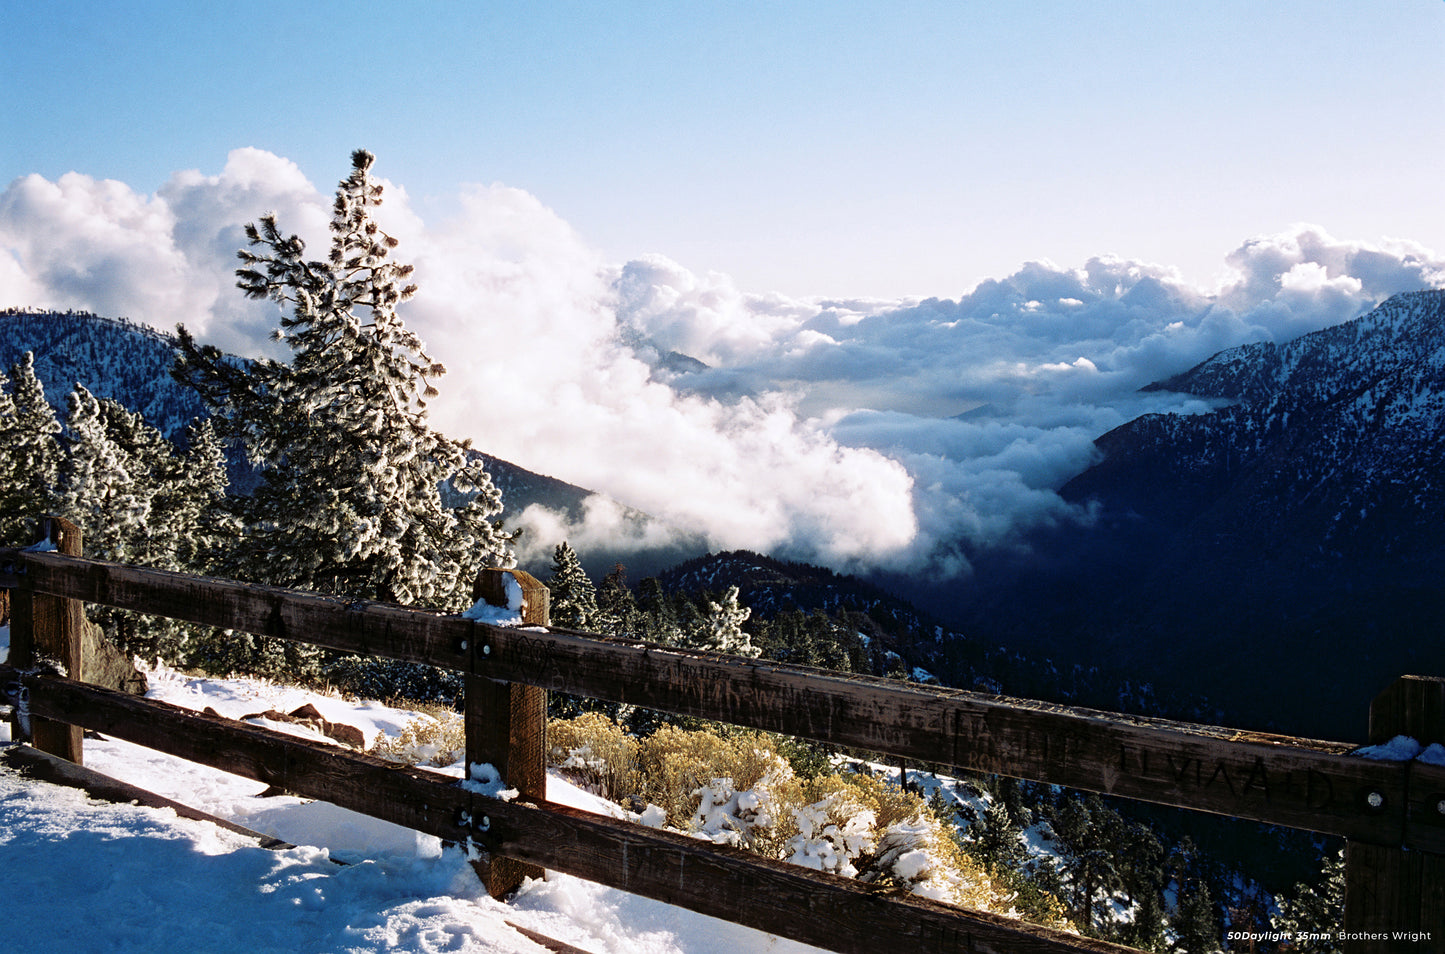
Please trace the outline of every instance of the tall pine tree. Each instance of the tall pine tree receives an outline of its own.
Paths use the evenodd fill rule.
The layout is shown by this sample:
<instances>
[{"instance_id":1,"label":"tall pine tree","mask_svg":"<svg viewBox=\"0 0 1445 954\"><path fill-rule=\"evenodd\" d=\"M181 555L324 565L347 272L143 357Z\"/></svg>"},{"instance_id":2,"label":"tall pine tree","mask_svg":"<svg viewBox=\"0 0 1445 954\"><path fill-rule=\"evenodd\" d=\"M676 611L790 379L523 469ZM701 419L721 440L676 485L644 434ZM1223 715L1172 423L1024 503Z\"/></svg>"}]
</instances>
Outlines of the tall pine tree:
<instances>
[{"instance_id":1,"label":"tall pine tree","mask_svg":"<svg viewBox=\"0 0 1445 954\"><path fill-rule=\"evenodd\" d=\"M35 372L33 353L27 352L13 368L9 380L0 372L0 541L12 545L27 545L35 541L27 537L35 532L33 518L55 509L59 502L56 491L64 450L60 440L61 427L45 397L43 387Z\"/></svg>"},{"instance_id":2,"label":"tall pine tree","mask_svg":"<svg viewBox=\"0 0 1445 954\"><path fill-rule=\"evenodd\" d=\"M1220 948L1220 926L1209 886L1205 862L1193 840L1186 836L1176 847L1170 860L1174 868L1174 876L1177 892L1177 903L1171 922L1177 948L1187 954L1212 954Z\"/></svg>"},{"instance_id":3,"label":"tall pine tree","mask_svg":"<svg viewBox=\"0 0 1445 954\"><path fill-rule=\"evenodd\" d=\"M590 630L595 628L598 614L596 588L586 574L575 551L565 541L555 546L551 576L547 582L551 597L550 608L550 618L553 625L580 630Z\"/></svg>"},{"instance_id":4,"label":"tall pine tree","mask_svg":"<svg viewBox=\"0 0 1445 954\"><path fill-rule=\"evenodd\" d=\"M175 460L174 477L162 485L159 508L178 530L172 540L174 559L178 567L205 574L214 572L222 555L239 533L239 522L229 508L227 493L229 481L224 450L211 420L193 422L188 431L189 446L184 455Z\"/></svg>"},{"instance_id":5,"label":"tall pine tree","mask_svg":"<svg viewBox=\"0 0 1445 954\"><path fill-rule=\"evenodd\" d=\"M148 467L159 465L156 446L150 446L150 460L141 460L135 453L141 443L152 445L148 435L139 434L139 423L118 406L107 406L79 383L68 397L69 412L66 427L70 441L69 453L62 469L60 483L61 511L83 530L87 554L100 559L124 563L148 563L155 550L149 540L153 488Z\"/></svg>"},{"instance_id":6,"label":"tall pine tree","mask_svg":"<svg viewBox=\"0 0 1445 954\"><path fill-rule=\"evenodd\" d=\"M1340 850L1324 858L1321 875L1318 884L1297 884L1293 892L1278 899L1278 912L1271 925L1274 930L1299 935L1309 935L1310 939L1297 942L1300 951L1334 954L1343 950L1343 944L1335 938L1344 919L1345 871L1344 866L1344 851Z\"/></svg>"},{"instance_id":7,"label":"tall pine tree","mask_svg":"<svg viewBox=\"0 0 1445 954\"><path fill-rule=\"evenodd\" d=\"M250 298L274 300L289 310L275 335L291 348L290 363L262 360L240 368L211 346L198 346L183 327L176 377L195 385L217 414L223 436L243 442L253 461L264 467L263 483L245 503L246 532L226 561L225 571L240 578L357 597L458 609L469 604L471 583L482 566L512 566L511 540L491 519L501 510L500 494L467 444L449 440L428 426L426 400L437 393L429 381L445 372L398 316L397 307L415 294L411 267L390 261L398 241L381 230L371 214L381 204L383 187L371 177L372 155L360 149L352 155L352 173L338 185L331 223L332 244L327 261L307 260L301 238L283 235L273 215L246 227L252 250L241 250L237 284ZM443 505L443 484L468 501L455 509Z\"/></svg>"},{"instance_id":8,"label":"tall pine tree","mask_svg":"<svg viewBox=\"0 0 1445 954\"><path fill-rule=\"evenodd\" d=\"M634 595L626 580L626 567L619 562L603 580L597 592L597 604L598 608L597 623L598 631L603 634L631 638L646 638Z\"/></svg>"}]
</instances>

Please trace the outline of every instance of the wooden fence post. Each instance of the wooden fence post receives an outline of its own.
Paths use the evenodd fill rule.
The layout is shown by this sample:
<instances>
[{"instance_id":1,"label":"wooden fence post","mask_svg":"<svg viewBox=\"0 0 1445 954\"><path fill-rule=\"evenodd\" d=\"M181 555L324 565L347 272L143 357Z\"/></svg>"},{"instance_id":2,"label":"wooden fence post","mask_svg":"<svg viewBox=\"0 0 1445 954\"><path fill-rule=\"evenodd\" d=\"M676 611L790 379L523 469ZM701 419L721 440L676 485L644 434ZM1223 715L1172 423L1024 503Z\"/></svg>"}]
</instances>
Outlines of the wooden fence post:
<instances>
[{"instance_id":1,"label":"wooden fence post","mask_svg":"<svg viewBox=\"0 0 1445 954\"><path fill-rule=\"evenodd\" d=\"M32 669L40 657L54 660L64 666L69 679L84 680L83 639L86 622L80 601L34 593L24 588L16 588L11 594L11 630L10 665L20 669ZM37 749L66 759L78 765L82 763L82 732L81 727L35 718L30 720L30 742ZM40 543L51 543L60 554L82 556L83 534L77 526L61 517L46 515L40 520ZM21 738L19 721L15 718L13 731L17 739Z\"/></svg>"},{"instance_id":2,"label":"wooden fence post","mask_svg":"<svg viewBox=\"0 0 1445 954\"><path fill-rule=\"evenodd\" d=\"M508 786L516 789L523 800L546 800L546 728L547 692L542 688L492 680L484 676L488 646L475 646L473 651L474 673L467 674L465 686L465 719L467 772L473 764L491 763ZM550 620L550 593L546 586L525 571L486 569L479 574L474 586L473 597L502 608L508 605L507 584L512 579L522 588L521 618L525 624L548 625ZM473 863L492 897L501 898L517 888L525 877L542 878L546 872L537 866L498 856L487 857Z\"/></svg>"},{"instance_id":3,"label":"wooden fence post","mask_svg":"<svg viewBox=\"0 0 1445 954\"><path fill-rule=\"evenodd\" d=\"M1445 946L1445 856L1420 850L1350 841L1346 845L1345 950L1350 953L1382 951L1436 951ZM1404 734L1424 746L1445 742L1445 679L1404 675L1375 698L1370 707L1369 742L1378 745ZM1400 934L1429 935L1430 942L1394 940ZM1378 939L1358 935L1384 936Z\"/></svg>"}]
</instances>

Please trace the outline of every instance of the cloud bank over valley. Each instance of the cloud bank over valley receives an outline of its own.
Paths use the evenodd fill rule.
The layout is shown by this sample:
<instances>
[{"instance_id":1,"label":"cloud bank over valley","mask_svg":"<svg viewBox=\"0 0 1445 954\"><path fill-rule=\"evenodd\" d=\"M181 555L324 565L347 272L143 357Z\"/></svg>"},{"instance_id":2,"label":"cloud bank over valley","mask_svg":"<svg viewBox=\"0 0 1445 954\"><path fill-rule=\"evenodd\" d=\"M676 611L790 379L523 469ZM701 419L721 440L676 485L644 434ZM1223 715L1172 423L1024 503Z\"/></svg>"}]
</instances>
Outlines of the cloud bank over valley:
<instances>
[{"instance_id":1,"label":"cloud bank over valley","mask_svg":"<svg viewBox=\"0 0 1445 954\"><path fill-rule=\"evenodd\" d=\"M1298 225L1221 250L1225 276L1212 288L1194 287L1166 266L1101 256L1076 266L1033 261L953 297L897 301L804 299L748 292L720 273L697 274L659 254L611 263L534 195L501 184L468 186L443 220L422 220L402 185L390 185L378 218L401 242L398 258L415 264L420 292L402 313L448 370L432 409L438 427L515 463L598 491L721 548L743 547L849 570L872 568L961 575L978 548L1017 545L1030 527L1090 519L1053 492L1094 460L1093 438L1144 412L1209 410L1189 396L1137 390L1239 343L1289 338L1350 319L1390 294L1442 284L1445 259L1407 240L1344 241L1313 225ZM17 178L0 195L0 305L84 309L170 329L182 322L202 340L241 354L286 353L270 336L276 306L245 300L233 284L243 225L270 211L323 258L331 194L286 159L249 147L233 151L219 175L177 172L153 194L79 174ZM583 524L535 510L524 516L534 546L546 550L565 535L578 548L619 533L621 508L600 498L588 505Z\"/></svg>"}]
</instances>

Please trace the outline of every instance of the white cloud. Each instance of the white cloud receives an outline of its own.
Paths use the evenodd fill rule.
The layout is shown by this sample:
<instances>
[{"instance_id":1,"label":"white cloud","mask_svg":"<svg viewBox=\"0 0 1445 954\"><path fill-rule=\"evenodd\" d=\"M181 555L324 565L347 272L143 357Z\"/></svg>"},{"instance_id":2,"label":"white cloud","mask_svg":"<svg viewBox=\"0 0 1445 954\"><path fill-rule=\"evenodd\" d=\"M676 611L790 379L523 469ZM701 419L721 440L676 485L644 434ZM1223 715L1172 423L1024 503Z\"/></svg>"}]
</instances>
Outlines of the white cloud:
<instances>
[{"instance_id":1,"label":"white cloud","mask_svg":"<svg viewBox=\"0 0 1445 954\"><path fill-rule=\"evenodd\" d=\"M710 364L731 364L768 352L817 312L817 305L776 295L744 295L726 275L714 272L698 277L665 257L652 254L627 262L618 272L614 284L617 294L617 316L622 325L652 339L661 349L682 352Z\"/></svg>"},{"instance_id":2,"label":"white cloud","mask_svg":"<svg viewBox=\"0 0 1445 954\"><path fill-rule=\"evenodd\" d=\"M1380 300L1396 292L1437 286L1445 282L1445 262L1417 243L1388 239L1376 244L1335 239L1319 226L1303 224L1281 233L1249 239L1225 258L1232 274L1216 296L1220 304L1242 314L1253 313L1276 340L1289 338L1321 326L1347 320L1364 304Z\"/></svg>"},{"instance_id":3,"label":"white cloud","mask_svg":"<svg viewBox=\"0 0 1445 954\"><path fill-rule=\"evenodd\" d=\"M1363 290L1363 283L1357 278L1347 275L1341 275L1331 278L1328 269L1322 264L1315 262L1301 262L1294 265L1279 277L1282 290L1310 295L1328 289L1332 289L1346 295L1357 295Z\"/></svg>"},{"instance_id":4,"label":"white cloud","mask_svg":"<svg viewBox=\"0 0 1445 954\"><path fill-rule=\"evenodd\" d=\"M592 494L583 501L581 514L574 520L570 515L536 504L530 504L512 523L524 531L518 545L517 558L523 564L544 565L551 560L556 544L566 540L578 554L663 551L681 547L694 547L701 541L659 520L639 513L604 495Z\"/></svg>"},{"instance_id":5,"label":"white cloud","mask_svg":"<svg viewBox=\"0 0 1445 954\"><path fill-rule=\"evenodd\" d=\"M34 174L14 181L0 197L0 288L6 304L87 310L113 317L125 316L168 330L182 322L205 339L234 352L255 353L268 348L267 336L274 323L274 307L245 300L235 289L236 250L245 243L241 226L275 210L291 231L324 241L329 204L290 162L256 149L233 150L221 175L208 177L194 171L177 172L153 197L139 194L123 183L71 172L52 182Z\"/></svg>"},{"instance_id":6,"label":"white cloud","mask_svg":"<svg viewBox=\"0 0 1445 954\"><path fill-rule=\"evenodd\" d=\"M278 314L274 305L246 300L235 288L236 251L246 245L243 226L273 212L285 231L302 236L316 256L324 255L330 211L329 200L322 196L294 163L253 147L231 151L221 174L207 177L194 169L177 173L158 191L157 200L165 202L173 218L172 241L187 261L187 282L204 300L207 306L176 314L166 321L150 312L133 317L169 327L182 322L200 338L228 350L246 353L265 352L280 356L285 352L267 340Z\"/></svg>"},{"instance_id":7,"label":"white cloud","mask_svg":"<svg viewBox=\"0 0 1445 954\"><path fill-rule=\"evenodd\" d=\"M47 293L43 286L29 274L15 252L10 249L0 248L0 301L12 306L39 305L45 301Z\"/></svg>"},{"instance_id":8,"label":"white cloud","mask_svg":"<svg viewBox=\"0 0 1445 954\"><path fill-rule=\"evenodd\" d=\"M1072 362L1063 362L1045 363L1037 369L1041 372L1052 372L1058 374L1069 374L1078 372L1091 373L1097 373L1098 369L1094 362L1083 356L1079 356Z\"/></svg>"},{"instance_id":9,"label":"white cloud","mask_svg":"<svg viewBox=\"0 0 1445 954\"><path fill-rule=\"evenodd\" d=\"M785 551L838 565L853 565L906 546L913 535L908 477L901 466L870 450L843 447L803 419L783 395L767 392L734 401L680 393L653 379L652 371L618 337L617 302L609 271L565 223L533 197L518 190L496 186L469 190L455 219L411 236L398 227L403 253L412 255L422 291L410 306L410 321L450 370L433 410L447 432L471 434L489 452L588 487L658 516L683 532L703 535L716 546Z\"/></svg>"},{"instance_id":10,"label":"white cloud","mask_svg":"<svg viewBox=\"0 0 1445 954\"><path fill-rule=\"evenodd\" d=\"M138 315L155 310L169 313L205 305L187 286L184 256L170 239L174 221L164 201L136 194L122 183L69 172L54 183L34 174L14 181L0 198L0 241L29 279L29 294L55 297L53 304ZM46 304L51 302L27 301L16 304Z\"/></svg>"},{"instance_id":11,"label":"white cloud","mask_svg":"<svg viewBox=\"0 0 1445 954\"><path fill-rule=\"evenodd\" d=\"M1104 256L1075 269L1034 261L1008 277L984 282L958 300L923 300L890 308L872 305L841 320L823 303L801 325L777 325L772 344L721 369L692 377L698 390L734 393L744 381L760 387L785 381L829 434L844 445L873 449L901 463L913 478L919 536L901 559L915 567L941 560L962 568L970 548L1007 545L1034 524L1089 518L1064 504L1053 491L1092 462L1092 438L1142 413L1173 410L1194 414L1210 409L1205 402L1159 393L1139 394L1140 386L1179 373L1224 348L1254 340L1282 340L1353 317L1389 294L1441 282L1445 263L1424 248L1397 242L1377 246L1337 241L1316 226L1301 226L1283 234L1252 239L1228 256L1235 273L1225 285L1210 291L1187 285L1173 269ZM653 311L648 327L668 327L671 316ZM683 282L677 298L692 313ZM960 411L972 411L966 420L949 419Z\"/></svg>"},{"instance_id":12,"label":"white cloud","mask_svg":"<svg viewBox=\"0 0 1445 954\"><path fill-rule=\"evenodd\" d=\"M1172 268L1102 256L1075 268L1034 261L955 300L810 301L744 293L724 274L696 275L660 255L610 265L537 197L501 184L463 189L448 221L423 222L400 187L390 186L379 217L402 242L398 256L415 264L421 291L404 315L449 370L432 411L440 427L506 459L591 488L662 519L624 532L618 505L594 497L575 526L539 508L522 515L539 547L551 547L547 534L572 534L574 545L633 532L637 546L659 546L672 532L703 538L713 547L747 547L847 568L876 565L961 573L976 548L1011 544L1030 526L1090 516L1064 504L1054 491L1093 460L1093 438L1143 412L1206 409L1199 401L1137 390L1246 340L1280 340L1349 318L1390 293L1442 283L1445 263L1426 249L1401 240L1370 244L1336 240L1314 225L1252 239L1228 254L1231 277L1214 290L1192 287ZM183 321L202 338L243 354L266 351L275 305L245 301L232 285L242 225L269 211L313 244L325 242L329 200L293 163L258 149L232 151L220 175L179 172L153 196L72 172L55 182L28 175L0 193L0 290L5 304L84 308L170 327ZM708 361L707 371L660 375L638 339Z\"/></svg>"}]
</instances>

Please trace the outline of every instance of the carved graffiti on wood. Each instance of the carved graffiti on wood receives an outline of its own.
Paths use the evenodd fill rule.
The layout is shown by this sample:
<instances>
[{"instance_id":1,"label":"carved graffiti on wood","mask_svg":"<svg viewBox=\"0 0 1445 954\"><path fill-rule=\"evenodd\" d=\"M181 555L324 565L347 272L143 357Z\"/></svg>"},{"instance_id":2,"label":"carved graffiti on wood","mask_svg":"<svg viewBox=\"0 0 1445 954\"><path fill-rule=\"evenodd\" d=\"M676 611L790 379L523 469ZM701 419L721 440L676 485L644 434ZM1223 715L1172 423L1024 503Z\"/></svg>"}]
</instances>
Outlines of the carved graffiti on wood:
<instances>
[{"instance_id":1,"label":"carved graffiti on wood","mask_svg":"<svg viewBox=\"0 0 1445 954\"><path fill-rule=\"evenodd\" d=\"M1311 809L1327 808L1334 804L1336 796L1334 780L1315 769L1269 767L1264 757L1258 756L1248 762L1175 753L1159 753L1121 743L1119 747L1118 772L1131 778L1170 785L1181 791L1195 790L1229 795L1241 801L1259 800L1269 805L1284 800Z\"/></svg>"}]
</instances>

